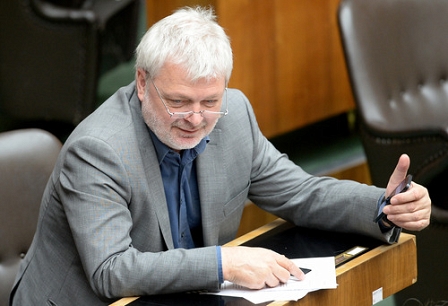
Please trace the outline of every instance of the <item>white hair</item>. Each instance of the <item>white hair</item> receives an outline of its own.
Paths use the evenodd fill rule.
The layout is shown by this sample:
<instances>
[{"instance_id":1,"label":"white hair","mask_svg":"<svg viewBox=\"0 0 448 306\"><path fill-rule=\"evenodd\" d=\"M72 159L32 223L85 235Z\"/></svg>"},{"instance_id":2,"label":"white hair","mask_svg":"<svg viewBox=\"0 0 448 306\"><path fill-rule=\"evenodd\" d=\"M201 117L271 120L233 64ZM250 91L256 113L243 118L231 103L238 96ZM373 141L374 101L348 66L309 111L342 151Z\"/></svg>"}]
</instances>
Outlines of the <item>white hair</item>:
<instances>
[{"instance_id":1,"label":"white hair","mask_svg":"<svg viewBox=\"0 0 448 306\"><path fill-rule=\"evenodd\" d=\"M233 66L233 57L229 39L221 26L216 21L216 17L212 8L195 7L195 8L186 7L176 11L171 15L157 22L146 32L136 50L136 69L140 68L148 72L150 78L156 77L163 65L167 62L174 64L183 66L186 70L192 82L203 78L210 79L214 79L224 77L227 85L230 78Z\"/></svg>"}]
</instances>

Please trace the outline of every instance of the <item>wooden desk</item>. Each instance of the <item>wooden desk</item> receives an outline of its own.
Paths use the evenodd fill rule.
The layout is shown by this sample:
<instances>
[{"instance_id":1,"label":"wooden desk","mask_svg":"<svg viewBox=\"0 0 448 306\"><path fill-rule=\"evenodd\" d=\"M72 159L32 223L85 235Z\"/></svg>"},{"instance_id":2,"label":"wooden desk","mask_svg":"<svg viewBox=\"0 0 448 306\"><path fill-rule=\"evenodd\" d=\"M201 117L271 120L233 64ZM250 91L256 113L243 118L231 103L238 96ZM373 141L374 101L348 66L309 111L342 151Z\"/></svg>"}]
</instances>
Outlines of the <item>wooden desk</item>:
<instances>
[{"instance_id":1,"label":"wooden desk","mask_svg":"<svg viewBox=\"0 0 448 306\"><path fill-rule=\"evenodd\" d=\"M320 305L372 305L372 293L376 290L382 288L383 292L383 299L407 287L416 282L417 276L417 264L416 241L415 236L403 232L398 243L391 245L380 245L342 265L336 268L337 281L338 285L338 289L321 290L310 293L302 299L297 302L276 301L269 304L270 306L289 305L311 306ZM285 221L278 219L233 241L225 245L232 246L246 244L255 238L273 231L278 228L285 225ZM122 298L110 306L119 306L126 305L138 299L137 297Z\"/></svg>"}]
</instances>

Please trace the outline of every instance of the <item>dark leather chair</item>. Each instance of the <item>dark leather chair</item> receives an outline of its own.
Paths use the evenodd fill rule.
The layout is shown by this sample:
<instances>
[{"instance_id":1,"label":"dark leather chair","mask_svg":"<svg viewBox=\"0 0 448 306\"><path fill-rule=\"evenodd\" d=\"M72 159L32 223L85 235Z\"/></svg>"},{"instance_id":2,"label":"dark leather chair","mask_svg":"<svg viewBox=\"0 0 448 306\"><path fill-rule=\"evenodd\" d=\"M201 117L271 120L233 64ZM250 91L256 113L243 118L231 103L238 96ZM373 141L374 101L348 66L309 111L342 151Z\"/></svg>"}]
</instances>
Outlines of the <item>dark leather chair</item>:
<instances>
[{"instance_id":1,"label":"dark leather chair","mask_svg":"<svg viewBox=\"0 0 448 306\"><path fill-rule=\"evenodd\" d=\"M27 126L47 126L51 123L63 123L72 127L93 111L97 107L96 95L99 76L120 63L130 60L133 56L136 44L140 0L1 0L0 5L0 113L4 125L9 125L2 130ZM51 133L58 134L59 130L55 128Z\"/></svg>"},{"instance_id":2,"label":"dark leather chair","mask_svg":"<svg viewBox=\"0 0 448 306\"><path fill-rule=\"evenodd\" d=\"M47 182L52 171L61 147L60 141L53 135L45 131L37 129L25 129L0 133L0 267L0 306L8 305L9 295L20 263L31 243L36 227L41 199Z\"/></svg>"},{"instance_id":3,"label":"dark leather chair","mask_svg":"<svg viewBox=\"0 0 448 306\"><path fill-rule=\"evenodd\" d=\"M347 65L358 113L360 130L373 184L385 187L401 153L407 153L411 159L410 173L414 175L415 181L428 187L433 204L432 221L430 227L417 234L418 252L418 282L396 295L397 305L402 305L405 299L415 297L423 301L447 298L448 270L446 263L448 251L448 194L446 190L448 174L448 0L343 0L340 4L338 15L340 31Z\"/></svg>"}]
</instances>

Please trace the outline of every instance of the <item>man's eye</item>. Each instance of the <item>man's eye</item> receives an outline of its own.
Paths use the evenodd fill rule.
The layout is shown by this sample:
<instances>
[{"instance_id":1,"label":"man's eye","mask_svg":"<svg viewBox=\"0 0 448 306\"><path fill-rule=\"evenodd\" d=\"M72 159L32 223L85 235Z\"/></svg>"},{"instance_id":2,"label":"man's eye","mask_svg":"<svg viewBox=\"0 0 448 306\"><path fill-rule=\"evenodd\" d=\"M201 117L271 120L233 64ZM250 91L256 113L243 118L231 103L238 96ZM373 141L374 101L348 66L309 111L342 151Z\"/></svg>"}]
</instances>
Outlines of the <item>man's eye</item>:
<instances>
[{"instance_id":1,"label":"man's eye","mask_svg":"<svg viewBox=\"0 0 448 306\"><path fill-rule=\"evenodd\" d=\"M203 105L206 107L215 107L218 102L218 100L205 100L204 102L203 100Z\"/></svg>"},{"instance_id":2,"label":"man's eye","mask_svg":"<svg viewBox=\"0 0 448 306\"><path fill-rule=\"evenodd\" d=\"M184 106L188 104L188 101L182 100L173 100L172 99L168 100L168 101L170 105L170 106L175 107L180 107Z\"/></svg>"}]
</instances>

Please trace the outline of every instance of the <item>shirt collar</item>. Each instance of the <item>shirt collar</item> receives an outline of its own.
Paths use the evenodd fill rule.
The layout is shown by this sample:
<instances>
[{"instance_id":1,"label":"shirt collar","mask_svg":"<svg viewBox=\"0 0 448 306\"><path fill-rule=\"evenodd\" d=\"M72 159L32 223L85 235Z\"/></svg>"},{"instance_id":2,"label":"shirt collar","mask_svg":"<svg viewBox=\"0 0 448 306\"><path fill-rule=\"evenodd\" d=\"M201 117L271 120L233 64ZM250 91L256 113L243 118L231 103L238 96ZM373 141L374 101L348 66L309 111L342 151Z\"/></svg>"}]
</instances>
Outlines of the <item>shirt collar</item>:
<instances>
[{"instance_id":1,"label":"shirt collar","mask_svg":"<svg viewBox=\"0 0 448 306\"><path fill-rule=\"evenodd\" d=\"M159 164L161 164L166 155L170 152L174 152L174 150L173 150L159 140L157 136L148 128L151 137L155 147L158 159ZM186 154L189 156L194 156L193 158L202 153L205 149L207 144L210 140L209 136L207 135L193 148L184 150L184 155Z\"/></svg>"}]
</instances>

